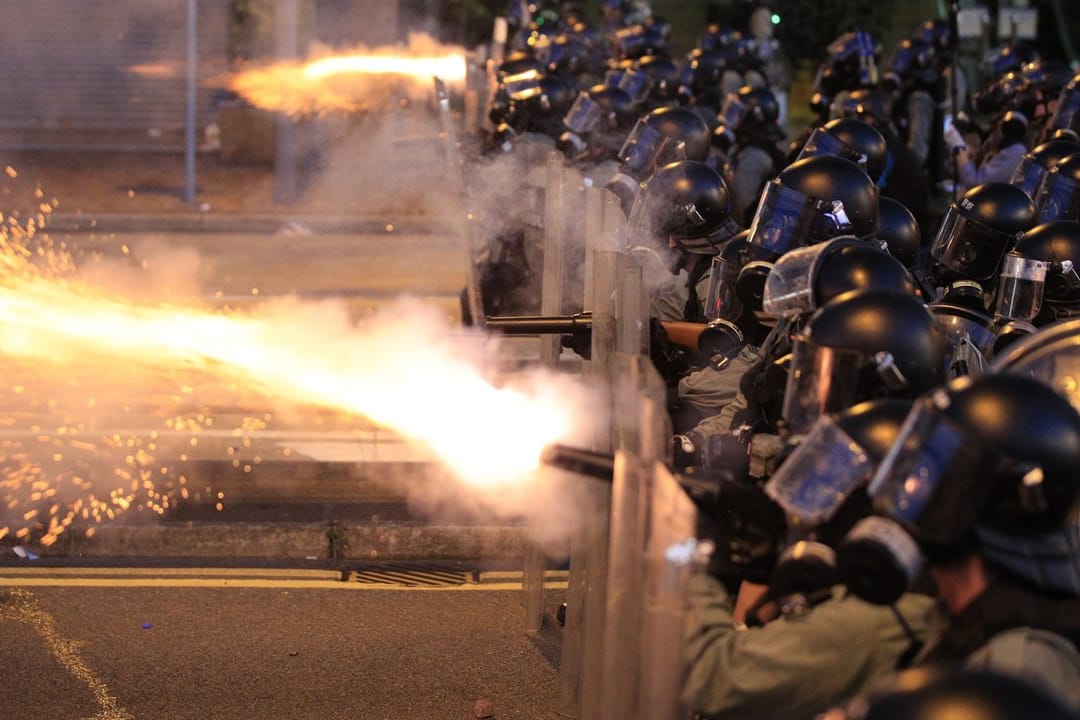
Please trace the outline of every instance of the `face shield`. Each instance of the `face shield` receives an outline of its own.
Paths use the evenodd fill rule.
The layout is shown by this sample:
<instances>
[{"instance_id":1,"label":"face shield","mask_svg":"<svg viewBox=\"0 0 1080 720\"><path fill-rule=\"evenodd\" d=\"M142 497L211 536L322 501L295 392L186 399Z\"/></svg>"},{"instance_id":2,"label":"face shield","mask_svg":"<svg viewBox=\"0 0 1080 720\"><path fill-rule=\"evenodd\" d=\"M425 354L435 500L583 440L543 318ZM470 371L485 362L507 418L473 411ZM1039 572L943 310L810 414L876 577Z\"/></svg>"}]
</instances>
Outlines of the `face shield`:
<instances>
[{"instance_id":1,"label":"face shield","mask_svg":"<svg viewBox=\"0 0 1080 720\"><path fill-rule=\"evenodd\" d=\"M1019 188L1034 201L1037 197L1041 185L1047 174L1047 170L1036 159L1032 153L1026 153L1010 178L1009 183Z\"/></svg>"},{"instance_id":2,"label":"face shield","mask_svg":"<svg viewBox=\"0 0 1080 720\"><path fill-rule=\"evenodd\" d=\"M635 103L642 103L647 97L651 88L651 84L650 77L645 73L641 71L631 69L624 72L622 76L617 83L616 87L626 92Z\"/></svg>"},{"instance_id":3,"label":"face shield","mask_svg":"<svg viewBox=\"0 0 1080 720\"><path fill-rule=\"evenodd\" d=\"M816 276L823 260L839 247L860 242L852 238L837 238L827 242L796 249L786 253L778 259L766 278L762 307L763 311L771 315L783 317L793 317L808 314L817 309L818 305L814 287Z\"/></svg>"},{"instance_id":4,"label":"face shield","mask_svg":"<svg viewBox=\"0 0 1080 720\"><path fill-rule=\"evenodd\" d=\"M646 177L656 168L674 162L685 160L685 144L681 141L665 136L649 124L643 119L639 119L619 152L618 156L623 168L637 177Z\"/></svg>"},{"instance_id":5,"label":"face shield","mask_svg":"<svg viewBox=\"0 0 1080 720\"><path fill-rule=\"evenodd\" d=\"M943 329L949 348L947 370L947 377L982 374L987 364L986 358L992 356L996 333L991 329L992 319L988 316L962 306L945 304L935 304L928 307L939 326Z\"/></svg>"},{"instance_id":6,"label":"face shield","mask_svg":"<svg viewBox=\"0 0 1080 720\"><path fill-rule=\"evenodd\" d=\"M789 518L806 527L819 527L831 519L855 489L867 481L874 468L864 449L855 441L830 417L821 417L812 427L806 436L795 449L780 465L766 484L765 491L785 512Z\"/></svg>"},{"instance_id":7,"label":"face shield","mask_svg":"<svg viewBox=\"0 0 1080 720\"><path fill-rule=\"evenodd\" d=\"M704 309L704 314L709 320L724 319L733 321L738 319L742 312L742 305L735 290L740 268L738 263L719 255L712 259L708 289Z\"/></svg>"},{"instance_id":8,"label":"face shield","mask_svg":"<svg viewBox=\"0 0 1080 720\"><path fill-rule=\"evenodd\" d=\"M739 99L737 94L732 93L727 95L719 112L718 118L720 124L733 131L738 130L749 111L749 107Z\"/></svg>"},{"instance_id":9,"label":"face shield","mask_svg":"<svg viewBox=\"0 0 1080 720\"><path fill-rule=\"evenodd\" d=\"M795 161L810 157L829 155L840 157L854 162L866 173L868 157L863 153L859 152L822 128L820 127L815 129L804 145Z\"/></svg>"},{"instance_id":10,"label":"face shield","mask_svg":"<svg viewBox=\"0 0 1080 720\"><path fill-rule=\"evenodd\" d=\"M1080 125L1080 93L1077 89L1066 86L1061 92L1050 127L1076 130Z\"/></svg>"},{"instance_id":11,"label":"face shield","mask_svg":"<svg viewBox=\"0 0 1080 720\"><path fill-rule=\"evenodd\" d=\"M580 93L563 120L564 125L571 131L578 135L584 135L596 128L604 114L604 109L585 93Z\"/></svg>"},{"instance_id":12,"label":"face shield","mask_svg":"<svg viewBox=\"0 0 1080 720\"><path fill-rule=\"evenodd\" d=\"M841 411L853 405L859 399L860 391L872 379L891 390L899 390L909 384L888 352L881 352L869 357L857 350L817 345L804 333L795 336L792 345L792 354L783 401L782 415L792 434L805 433L820 416Z\"/></svg>"},{"instance_id":13,"label":"face shield","mask_svg":"<svg viewBox=\"0 0 1080 720\"><path fill-rule=\"evenodd\" d=\"M995 317L1027 322L1034 320L1040 310L1048 271L1050 263L1026 258L1016 253L1009 252L1004 258L996 290Z\"/></svg>"},{"instance_id":14,"label":"face shield","mask_svg":"<svg viewBox=\"0 0 1080 720\"><path fill-rule=\"evenodd\" d=\"M975 524L976 515L988 488L987 477L1003 461L998 453L944 414L949 402L948 394L939 389L915 405L902 426L896 441L878 468L868 487L875 511L899 523L907 529L925 546L944 548L958 544Z\"/></svg>"},{"instance_id":15,"label":"face shield","mask_svg":"<svg viewBox=\"0 0 1080 720\"><path fill-rule=\"evenodd\" d=\"M994 275L1002 256L1022 233L1002 233L964 215L954 205L949 208L931 245L931 254L939 263L952 270L978 280L986 280Z\"/></svg>"},{"instance_id":16,"label":"face shield","mask_svg":"<svg viewBox=\"0 0 1080 720\"><path fill-rule=\"evenodd\" d=\"M767 186L759 201L750 229L750 242L777 254L782 254L794 247L809 245L841 235L850 234L853 227L841 201L820 200L786 187L778 180L773 179Z\"/></svg>"},{"instance_id":17,"label":"face shield","mask_svg":"<svg viewBox=\"0 0 1080 720\"><path fill-rule=\"evenodd\" d=\"M1064 219L1073 220L1080 219L1080 182L1074 179L1055 172L1047 172L1035 199L1035 203L1038 210L1038 223Z\"/></svg>"}]
</instances>

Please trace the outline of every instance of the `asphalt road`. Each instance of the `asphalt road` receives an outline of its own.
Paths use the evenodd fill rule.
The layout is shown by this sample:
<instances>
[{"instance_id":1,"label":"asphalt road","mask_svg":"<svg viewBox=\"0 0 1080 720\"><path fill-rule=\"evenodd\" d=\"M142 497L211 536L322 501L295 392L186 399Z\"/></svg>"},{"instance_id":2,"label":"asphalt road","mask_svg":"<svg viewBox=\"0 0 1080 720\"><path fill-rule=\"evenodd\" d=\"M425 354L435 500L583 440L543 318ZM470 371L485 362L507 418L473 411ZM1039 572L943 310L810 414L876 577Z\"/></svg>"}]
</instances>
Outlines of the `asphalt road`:
<instances>
[{"instance_id":1,"label":"asphalt road","mask_svg":"<svg viewBox=\"0 0 1080 720\"><path fill-rule=\"evenodd\" d=\"M0 665L7 675L0 684L0 716L8 720L47 718L93 718L97 720L258 720L266 718L381 720L554 719L557 715L559 626L552 620L566 583L554 577L545 595L547 614L541 633L526 635L520 591L513 576L465 574L456 584L407 587L352 577L343 582L333 571L312 569L84 568L52 569L27 565L0 568Z\"/></svg>"}]
</instances>

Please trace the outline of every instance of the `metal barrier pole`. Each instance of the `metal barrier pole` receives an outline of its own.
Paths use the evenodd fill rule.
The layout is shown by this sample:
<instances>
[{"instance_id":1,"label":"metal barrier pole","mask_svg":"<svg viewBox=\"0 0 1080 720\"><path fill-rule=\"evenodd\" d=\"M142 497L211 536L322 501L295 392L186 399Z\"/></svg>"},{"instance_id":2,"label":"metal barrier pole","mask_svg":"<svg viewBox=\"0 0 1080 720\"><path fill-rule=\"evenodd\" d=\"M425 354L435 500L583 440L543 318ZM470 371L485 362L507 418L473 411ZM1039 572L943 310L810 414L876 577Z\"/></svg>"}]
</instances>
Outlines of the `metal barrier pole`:
<instances>
[{"instance_id":1,"label":"metal barrier pole","mask_svg":"<svg viewBox=\"0 0 1080 720\"><path fill-rule=\"evenodd\" d=\"M185 180L184 201L189 204L194 204L196 199L196 167L195 163L196 139L197 89L198 84L197 69L197 30L198 0L187 0L187 62L185 136Z\"/></svg>"},{"instance_id":2,"label":"metal barrier pole","mask_svg":"<svg viewBox=\"0 0 1080 720\"><path fill-rule=\"evenodd\" d=\"M284 204L294 201L299 194L299 184L297 162L297 149L298 144L296 127L292 117L279 113L275 119L274 199L275 203ZM295 59L299 54L298 0L279 0L274 7L275 47L278 60Z\"/></svg>"}]
</instances>

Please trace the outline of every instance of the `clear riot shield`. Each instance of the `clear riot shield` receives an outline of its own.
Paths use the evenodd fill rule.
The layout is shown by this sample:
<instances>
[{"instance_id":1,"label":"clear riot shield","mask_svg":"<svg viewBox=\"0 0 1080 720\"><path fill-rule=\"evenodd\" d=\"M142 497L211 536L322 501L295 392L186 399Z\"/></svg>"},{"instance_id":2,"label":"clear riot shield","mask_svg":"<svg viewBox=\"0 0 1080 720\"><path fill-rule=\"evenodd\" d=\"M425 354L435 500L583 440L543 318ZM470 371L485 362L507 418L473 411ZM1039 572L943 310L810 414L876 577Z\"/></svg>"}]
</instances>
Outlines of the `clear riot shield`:
<instances>
[{"instance_id":1,"label":"clear riot shield","mask_svg":"<svg viewBox=\"0 0 1080 720\"><path fill-rule=\"evenodd\" d=\"M650 500L649 472L653 462L661 461L663 452L657 438L665 433L670 439L670 423L666 411L666 387L646 355L618 353L613 364L614 375L622 381L615 391L615 429L618 445L612 491L604 625L597 714L584 716L615 720L642 717L635 693L627 690L638 686L641 663L640 634L644 616L646 533L649 526Z\"/></svg>"},{"instance_id":2,"label":"clear riot shield","mask_svg":"<svg viewBox=\"0 0 1080 720\"><path fill-rule=\"evenodd\" d=\"M655 461L650 474L648 529L645 558L643 605L639 655L641 660L637 684L638 712L633 717L643 720L686 720L690 714L680 699L687 666L684 642L684 630L688 585L691 574L702 563L702 548L695 536L697 508L665 465Z\"/></svg>"},{"instance_id":3,"label":"clear riot shield","mask_svg":"<svg viewBox=\"0 0 1080 720\"><path fill-rule=\"evenodd\" d=\"M997 356L991 364L990 372L1000 372L1026 374L1046 382L1071 402L1080 411L1080 317L1047 325L1030 335L1007 347L1005 351Z\"/></svg>"},{"instance_id":4,"label":"clear riot shield","mask_svg":"<svg viewBox=\"0 0 1080 720\"><path fill-rule=\"evenodd\" d=\"M544 170L546 174L543 215L543 272L541 294L541 313L548 316L561 315L569 291L566 274L568 246L567 197L581 180L575 169L567 167L560 153L549 153ZM542 549L530 543L526 546L523 573L523 587L525 612L525 628L527 633L539 632L543 620L544 600L544 576L547 566L547 558ZM546 334L540 337L540 361L545 367L556 368L562 351L560 335Z\"/></svg>"},{"instance_id":5,"label":"clear riot shield","mask_svg":"<svg viewBox=\"0 0 1080 720\"><path fill-rule=\"evenodd\" d=\"M480 284L480 269L476 261L478 251L473 224L466 219L465 199L463 190L465 186L463 165L458 146L458 136L452 116L449 93L446 83L440 78L434 77L434 88L439 111L440 125L440 139L442 143L447 164L447 171L451 184L460 189L457 197L458 203L450 215L451 221L450 229L452 233L461 239L465 260L466 290L466 302L470 316L478 327L483 327L485 317Z\"/></svg>"}]
</instances>

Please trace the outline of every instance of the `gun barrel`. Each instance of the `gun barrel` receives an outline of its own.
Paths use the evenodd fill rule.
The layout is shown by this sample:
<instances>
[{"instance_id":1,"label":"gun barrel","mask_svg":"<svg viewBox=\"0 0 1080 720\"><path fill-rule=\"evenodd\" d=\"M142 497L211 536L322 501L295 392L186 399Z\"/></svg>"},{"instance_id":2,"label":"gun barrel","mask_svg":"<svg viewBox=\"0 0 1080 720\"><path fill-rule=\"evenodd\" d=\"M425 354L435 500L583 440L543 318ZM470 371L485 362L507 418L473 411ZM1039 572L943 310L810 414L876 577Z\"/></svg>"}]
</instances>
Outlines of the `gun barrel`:
<instances>
[{"instance_id":1,"label":"gun barrel","mask_svg":"<svg viewBox=\"0 0 1080 720\"><path fill-rule=\"evenodd\" d=\"M488 329L495 330L508 334L575 334L591 332L592 313L584 312L572 315L544 316L540 315L522 316L488 316L485 324Z\"/></svg>"},{"instance_id":2,"label":"gun barrel","mask_svg":"<svg viewBox=\"0 0 1080 720\"><path fill-rule=\"evenodd\" d=\"M614 481L614 455L606 453L558 444L554 444L545 448L540 458L543 464L610 483Z\"/></svg>"}]
</instances>

